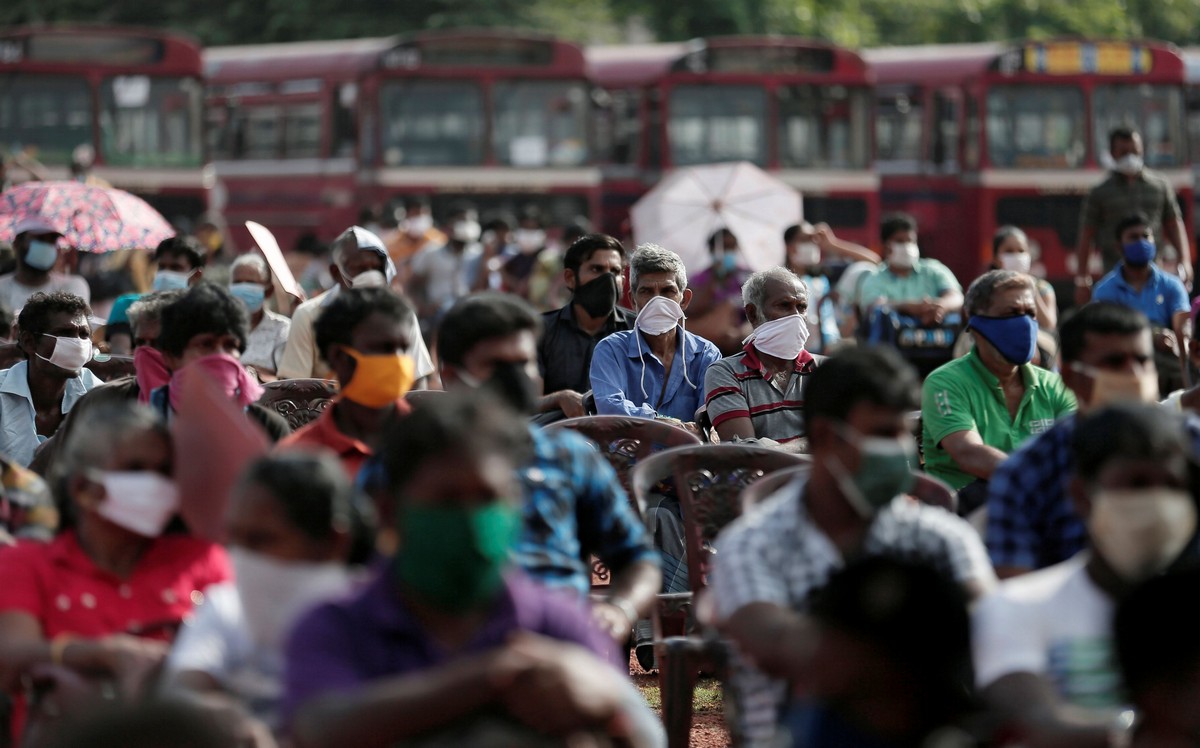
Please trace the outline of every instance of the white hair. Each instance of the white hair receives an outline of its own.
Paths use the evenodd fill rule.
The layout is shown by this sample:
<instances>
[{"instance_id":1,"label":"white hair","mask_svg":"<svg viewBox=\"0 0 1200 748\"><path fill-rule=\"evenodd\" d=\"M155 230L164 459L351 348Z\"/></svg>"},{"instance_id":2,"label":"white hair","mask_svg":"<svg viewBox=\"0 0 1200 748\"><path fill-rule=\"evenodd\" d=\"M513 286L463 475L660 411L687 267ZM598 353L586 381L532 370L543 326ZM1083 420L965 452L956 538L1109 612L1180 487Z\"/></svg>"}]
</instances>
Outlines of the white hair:
<instances>
[{"instance_id":1,"label":"white hair","mask_svg":"<svg viewBox=\"0 0 1200 748\"><path fill-rule=\"evenodd\" d=\"M670 272L674 274L676 283L681 292L687 288L687 274L686 269L679 255L655 244L649 243L643 243L637 247L630 259L630 284L632 292L636 293L639 277L646 274Z\"/></svg>"},{"instance_id":2,"label":"white hair","mask_svg":"<svg viewBox=\"0 0 1200 748\"><path fill-rule=\"evenodd\" d=\"M774 280L787 284L794 284L799 287L807 302L809 295L809 290L805 282L795 273L789 269L782 267L774 267L769 269L753 273L747 278L742 287L742 298L743 306L753 305L759 318L750 322L761 322L765 317L763 308L766 301L766 287L768 281Z\"/></svg>"},{"instance_id":3,"label":"white hair","mask_svg":"<svg viewBox=\"0 0 1200 748\"><path fill-rule=\"evenodd\" d=\"M230 272L232 274L242 267L251 267L257 272L264 282L270 282L271 276L268 264L263 257L256 253L250 252L239 256L231 263Z\"/></svg>"}]
</instances>

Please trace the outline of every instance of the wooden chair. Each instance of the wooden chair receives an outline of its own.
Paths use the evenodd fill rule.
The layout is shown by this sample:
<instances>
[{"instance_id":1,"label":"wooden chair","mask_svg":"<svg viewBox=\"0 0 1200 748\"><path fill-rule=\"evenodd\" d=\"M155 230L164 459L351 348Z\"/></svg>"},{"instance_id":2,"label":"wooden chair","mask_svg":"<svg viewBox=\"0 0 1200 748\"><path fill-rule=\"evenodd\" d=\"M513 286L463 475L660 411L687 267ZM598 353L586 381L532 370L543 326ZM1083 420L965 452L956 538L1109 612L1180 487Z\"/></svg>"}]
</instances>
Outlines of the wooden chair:
<instances>
[{"instance_id":1,"label":"wooden chair","mask_svg":"<svg viewBox=\"0 0 1200 748\"><path fill-rule=\"evenodd\" d=\"M314 420L329 407L339 388L335 380L315 379L286 379L264 384L264 393L257 403L273 410L285 419L294 432Z\"/></svg>"},{"instance_id":2,"label":"wooden chair","mask_svg":"<svg viewBox=\"0 0 1200 748\"><path fill-rule=\"evenodd\" d=\"M811 464L802 464L774 471L749 485L743 491L741 496L742 508L745 511L761 502L774 494L790 482L799 477L807 477L811 472Z\"/></svg>"},{"instance_id":3,"label":"wooden chair","mask_svg":"<svg viewBox=\"0 0 1200 748\"><path fill-rule=\"evenodd\" d=\"M812 458L762 446L729 444L676 447L651 456L633 469L633 487L640 503L644 502L650 489L667 478L673 478L680 499L686 538L690 593L660 596L660 616L665 622L679 618L681 609L686 610L705 587L712 542L723 528L742 513L744 489L776 471L809 466ZM722 672L725 668L725 647L710 629L705 631L701 621L702 634L667 636L656 642L656 654L659 663L664 722L668 733L668 746L687 746L692 718L692 695L697 675L701 668Z\"/></svg>"},{"instance_id":4,"label":"wooden chair","mask_svg":"<svg viewBox=\"0 0 1200 748\"><path fill-rule=\"evenodd\" d=\"M595 415L557 421L544 427L548 431L568 429L581 434L594 443L616 472L621 484L639 516L645 516L646 503L638 499L631 486L631 472L634 466L654 453L674 447L699 444L700 440L690 432L666 422L651 419L620 416ZM610 577L609 570L599 561L593 560L593 578L606 585Z\"/></svg>"}]
</instances>

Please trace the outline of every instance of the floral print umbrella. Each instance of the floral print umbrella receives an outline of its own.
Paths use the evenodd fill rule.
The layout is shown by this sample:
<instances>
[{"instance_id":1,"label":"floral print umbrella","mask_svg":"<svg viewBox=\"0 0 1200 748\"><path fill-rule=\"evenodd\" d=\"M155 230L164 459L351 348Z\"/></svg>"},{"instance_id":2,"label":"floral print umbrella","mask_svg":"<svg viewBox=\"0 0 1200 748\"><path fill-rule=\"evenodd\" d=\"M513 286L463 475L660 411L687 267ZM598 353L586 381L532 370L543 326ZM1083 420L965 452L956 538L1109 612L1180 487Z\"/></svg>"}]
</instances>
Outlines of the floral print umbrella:
<instances>
[{"instance_id":1,"label":"floral print umbrella","mask_svg":"<svg viewBox=\"0 0 1200 748\"><path fill-rule=\"evenodd\" d=\"M28 216L41 216L59 227L66 242L82 252L106 252L127 249L152 249L161 241L174 235L175 231L159 213L142 199L118 189L87 185L70 181L26 182L0 193L0 241L12 242L14 225Z\"/></svg>"}]
</instances>

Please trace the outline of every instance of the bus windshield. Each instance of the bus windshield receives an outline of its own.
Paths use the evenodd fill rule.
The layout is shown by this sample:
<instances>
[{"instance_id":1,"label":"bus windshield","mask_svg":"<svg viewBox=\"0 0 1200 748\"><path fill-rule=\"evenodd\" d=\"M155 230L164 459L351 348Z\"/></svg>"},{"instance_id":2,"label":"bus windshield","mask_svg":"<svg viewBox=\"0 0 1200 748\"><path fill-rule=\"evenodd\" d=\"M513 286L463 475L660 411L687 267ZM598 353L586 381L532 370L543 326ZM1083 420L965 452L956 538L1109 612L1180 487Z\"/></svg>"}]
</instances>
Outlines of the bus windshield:
<instances>
[{"instance_id":1,"label":"bus windshield","mask_svg":"<svg viewBox=\"0 0 1200 748\"><path fill-rule=\"evenodd\" d=\"M745 160L765 167L767 157L766 126L768 97L764 88L741 85L684 85L673 88L670 94L668 130L672 165L684 166L726 161Z\"/></svg>"},{"instance_id":2,"label":"bus windshield","mask_svg":"<svg viewBox=\"0 0 1200 748\"><path fill-rule=\"evenodd\" d=\"M1094 142L1098 161L1109 151L1109 132L1118 126L1130 126L1141 132L1146 166L1158 168L1178 168L1185 165L1185 140L1182 90L1175 86L1142 84L1096 86L1093 96Z\"/></svg>"},{"instance_id":3,"label":"bus windshield","mask_svg":"<svg viewBox=\"0 0 1200 748\"><path fill-rule=\"evenodd\" d=\"M484 160L484 136L485 128L483 94L479 84L465 81L433 81L402 80L386 83L381 87L380 100L383 162L387 166L462 166L481 165Z\"/></svg>"},{"instance_id":4,"label":"bus windshield","mask_svg":"<svg viewBox=\"0 0 1200 748\"><path fill-rule=\"evenodd\" d=\"M993 87L987 95L987 129L988 153L992 166L999 168L1074 168L1082 165L1086 157L1085 106L1081 89L1067 86L1038 86L1010 85Z\"/></svg>"},{"instance_id":5,"label":"bus windshield","mask_svg":"<svg viewBox=\"0 0 1200 748\"><path fill-rule=\"evenodd\" d=\"M496 161L504 165L519 167L566 167L582 165L587 162L589 155L587 131L588 95L583 83L544 81L505 81L496 83L493 92L495 111L493 144Z\"/></svg>"},{"instance_id":6,"label":"bus windshield","mask_svg":"<svg viewBox=\"0 0 1200 748\"><path fill-rule=\"evenodd\" d=\"M195 78L160 78L139 75L109 77L101 82L99 119L101 138L101 150L105 163L114 166L150 167L197 167L202 165L202 125L201 118L202 84Z\"/></svg>"},{"instance_id":7,"label":"bus windshield","mask_svg":"<svg viewBox=\"0 0 1200 748\"><path fill-rule=\"evenodd\" d=\"M13 153L24 152L46 165L65 165L69 163L73 149L82 144L92 145L91 98L87 81L83 77L14 75L0 76L0 149Z\"/></svg>"},{"instance_id":8,"label":"bus windshield","mask_svg":"<svg viewBox=\"0 0 1200 748\"><path fill-rule=\"evenodd\" d=\"M779 88L780 165L785 168L802 167L810 168L861 169L869 165L869 118L870 94L864 89L849 89L844 86L819 86L810 84Z\"/></svg>"}]
</instances>

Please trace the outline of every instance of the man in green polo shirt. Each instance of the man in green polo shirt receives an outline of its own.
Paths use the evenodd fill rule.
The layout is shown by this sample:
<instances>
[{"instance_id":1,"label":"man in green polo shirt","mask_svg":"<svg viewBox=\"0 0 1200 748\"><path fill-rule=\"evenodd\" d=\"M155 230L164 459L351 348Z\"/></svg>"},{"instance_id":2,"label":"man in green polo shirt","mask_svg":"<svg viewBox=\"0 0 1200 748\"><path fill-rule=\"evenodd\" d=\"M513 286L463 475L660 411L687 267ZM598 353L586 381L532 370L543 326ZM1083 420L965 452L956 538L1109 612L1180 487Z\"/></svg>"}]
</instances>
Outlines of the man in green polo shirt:
<instances>
[{"instance_id":1,"label":"man in green polo shirt","mask_svg":"<svg viewBox=\"0 0 1200 748\"><path fill-rule=\"evenodd\" d=\"M985 497L985 484L1001 461L1027 438L1047 430L1059 416L1076 410L1075 400L1058 375L1029 364L1036 348L1037 325L1033 283L1029 275L997 269L980 276L968 289L964 307L976 347L967 355L933 370L924 383L922 401L923 437L926 471L960 491L960 511L971 511L969 497L977 493ZM972 490L961 490L979 480Z\"/></svg>"}]
</instances>

